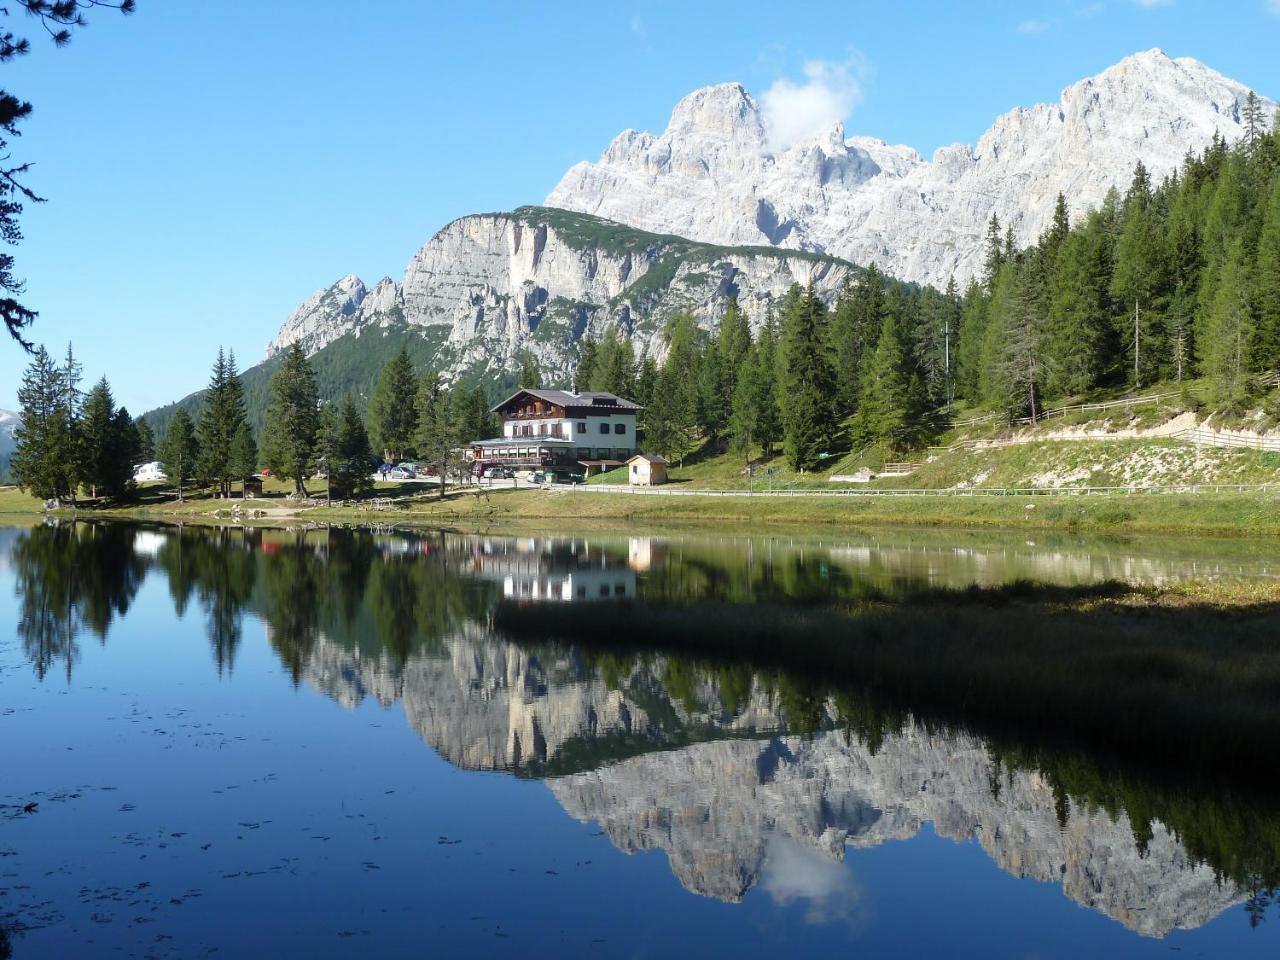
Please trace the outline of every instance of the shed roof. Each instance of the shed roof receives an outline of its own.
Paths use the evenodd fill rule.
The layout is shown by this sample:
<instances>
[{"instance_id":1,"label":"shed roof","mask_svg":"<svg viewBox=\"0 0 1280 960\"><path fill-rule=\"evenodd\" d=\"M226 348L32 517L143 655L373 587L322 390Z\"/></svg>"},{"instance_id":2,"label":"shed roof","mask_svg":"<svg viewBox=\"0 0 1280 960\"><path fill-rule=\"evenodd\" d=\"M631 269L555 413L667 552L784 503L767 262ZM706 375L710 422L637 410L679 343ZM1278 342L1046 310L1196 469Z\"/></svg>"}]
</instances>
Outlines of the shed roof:
<instances>
[{"instance_id":1,"label":"shed roof","mask_svg":"<svg viewBox=\"0 0 1280 960\"><path fill-rule=\"evenodd\" d=\"M652 464L661 464L665 465L669 463L667 459L659 455L652 455L639 453L628 459L625 463L630 463L635 460L644 460Z\"/></svg>"}]
</instances>

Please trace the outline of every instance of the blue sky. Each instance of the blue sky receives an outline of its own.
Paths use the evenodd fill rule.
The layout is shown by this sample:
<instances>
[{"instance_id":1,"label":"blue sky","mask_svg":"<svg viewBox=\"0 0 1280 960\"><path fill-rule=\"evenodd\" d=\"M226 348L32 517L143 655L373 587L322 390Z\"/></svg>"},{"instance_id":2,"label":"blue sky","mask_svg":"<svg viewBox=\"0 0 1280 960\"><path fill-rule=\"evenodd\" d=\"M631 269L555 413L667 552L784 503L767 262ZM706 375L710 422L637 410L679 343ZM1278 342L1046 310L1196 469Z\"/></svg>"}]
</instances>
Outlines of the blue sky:
<instances>
[{"instance_id":1,"label":"blue sky","mask_svg":"<svg viewBox=\"0 0 1280 960\"><path fill-rule=\"evenodd\" d=\"M346 273L399 278L411 254L442 225L457 216L539 202L574 161L595 157L625 127L661 131L676 100L699 85L738 79L756 94L790 92L793 103L846 114L848 131L912 145L927 156L940 144L975 141L997 115L1014 106L1055 99L1063 87L1134 52L1159 45L1173 56L1193 56L1272 97L1279 96L1280 0L1136 2L1132 0L949 3L653 2L631 5L591 3L255 3L250 0L141 0L133 18L100 10L67 49L54 50L21 15L12 24L31 33L35 50L22 61L0 66L3 87L36 105L13 155L35 164L28 181L51 202L27 210L17 266L40 317L32 335L58 353L72 340L91 380L105 373L129 409L138 413L202 386L219 344L234 348L244 367L254 362L295 303ZM0 407L12 407L25 357L0 343Z\"/></svg>"}]
</instances>

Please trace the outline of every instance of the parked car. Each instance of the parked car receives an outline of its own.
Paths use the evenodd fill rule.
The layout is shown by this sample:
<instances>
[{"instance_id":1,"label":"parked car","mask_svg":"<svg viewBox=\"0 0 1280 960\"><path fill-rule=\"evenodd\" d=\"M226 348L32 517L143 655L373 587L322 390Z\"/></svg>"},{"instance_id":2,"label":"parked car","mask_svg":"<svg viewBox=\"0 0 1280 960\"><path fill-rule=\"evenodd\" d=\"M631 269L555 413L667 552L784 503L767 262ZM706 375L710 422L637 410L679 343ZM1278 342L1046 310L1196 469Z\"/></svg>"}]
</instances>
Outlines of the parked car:
<instances>
[{"instance_id":1,"label":"parked car","mask_svg":"<svg viewBox=\"0 0 1280 960\"><path fill-rule=\"evenodd\" d=\"M531 473L529 477L529 482L536 484L544 484L550 482L544 471L539 470Z\"/></svg>"},{"instance_id":2,"label":"parked car","mask_svg":"<svg viewBox=\"0 0 1280 960\"><path fill-rule=\"evenodd\" d=\"M389 479L396 480L407 480L414 479L414 473L410 470L398 466L391 469L386 475Z\"/></svg>"},{"instance_id":3,"label":"parked car","mask_svg":"<svg viewBox=\"0 0 1280 960\"><path fill-rule=\"evenodd\" d=\"M432 467L425 464L418 464L415 468L414 472L417 478L427 478L435 476L436 470Z\"/></svg>"},{"instance_id":4,"label":"parked car","mask_svg":"<svg viewBox=\"0 0 1280 960\"><path fill-rule=\"evenodd\" d=\"M487 479L510 479L513 475L512 471L506 467L502 466L493 466L484 469L482 476Z\"/></svg>"}]
</instances>

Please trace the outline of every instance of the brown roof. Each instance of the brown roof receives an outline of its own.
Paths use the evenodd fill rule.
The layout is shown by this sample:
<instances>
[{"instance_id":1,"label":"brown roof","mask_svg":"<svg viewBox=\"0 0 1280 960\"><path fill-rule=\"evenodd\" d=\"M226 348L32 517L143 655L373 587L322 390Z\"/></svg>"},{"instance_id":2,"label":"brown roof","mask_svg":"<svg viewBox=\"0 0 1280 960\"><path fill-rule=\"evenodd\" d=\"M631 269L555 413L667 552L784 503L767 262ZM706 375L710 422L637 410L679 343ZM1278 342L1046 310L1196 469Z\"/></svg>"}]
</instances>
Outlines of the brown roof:
<instances>
[{"instance_id":1,"label":"brown roof","mask_svg":"<svg viewBox=\"0 0 1280 960\"><path fill-rule=\"evenodd\" d=\"M608 392L590 391L577 392L522 388L503 401L491 408L492 412L498 412L518 397L526 394L562 407L588 407L597 409L618 410L629 412L637 411L643 408L637 404Z\"/></svg>"},{"instance_id":2,"label":"brown roof","mask_svg":"<svg viewBox=\"0 0 1280 960\"><path fill-rule=\"evenodd\" d=\"M652 455L641 453L634 455L625 462L629 463L636 459L642 459L647 461L652 464L666 464L670 463L667 459L659 455Z\"/></svg>"}]
</instances>

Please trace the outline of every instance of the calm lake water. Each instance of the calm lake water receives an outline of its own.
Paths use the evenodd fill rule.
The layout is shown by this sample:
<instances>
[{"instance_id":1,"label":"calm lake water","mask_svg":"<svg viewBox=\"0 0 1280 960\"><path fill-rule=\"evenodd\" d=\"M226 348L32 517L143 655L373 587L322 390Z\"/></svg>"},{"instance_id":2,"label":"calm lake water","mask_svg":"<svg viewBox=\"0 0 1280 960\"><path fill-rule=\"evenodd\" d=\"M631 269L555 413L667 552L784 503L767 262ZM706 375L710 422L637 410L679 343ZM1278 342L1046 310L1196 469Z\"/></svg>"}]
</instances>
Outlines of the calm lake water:
<instances>
[{"instance_id":1,"label":"calm lake water","mask_svg":"<svg viewBox=\"0 0 1280 960\"><path fill-rule=\"evenodd\" d=\"M490 626L499 605L695 599L808 603L940 586L995 585L1022 578L1077 585L1112 578L1157 583L1195 575L1280 577L1276 553L1248 541L1126 541L896 533L840 539L586 536L508 538L438 533L205 529L83 524L0 531L0 957L231 957L625 956L629 957L846 955L868 957L1277 956L1280 922L1255 876L1257 848L1246 838L1280 830L1280 808L1235 802L1227 786L1181 787L1175 806L1161 785L1075 754L1016 761L976 730L937 726L841 695L814 700L784 671L560 642L515 642ZM1122 801L1103 805L1062 785L1123 777ZM1176 827L1149 815L1154 808L1195 811Z\"/></svg>"}]
</instances>

